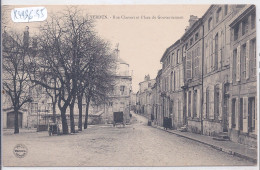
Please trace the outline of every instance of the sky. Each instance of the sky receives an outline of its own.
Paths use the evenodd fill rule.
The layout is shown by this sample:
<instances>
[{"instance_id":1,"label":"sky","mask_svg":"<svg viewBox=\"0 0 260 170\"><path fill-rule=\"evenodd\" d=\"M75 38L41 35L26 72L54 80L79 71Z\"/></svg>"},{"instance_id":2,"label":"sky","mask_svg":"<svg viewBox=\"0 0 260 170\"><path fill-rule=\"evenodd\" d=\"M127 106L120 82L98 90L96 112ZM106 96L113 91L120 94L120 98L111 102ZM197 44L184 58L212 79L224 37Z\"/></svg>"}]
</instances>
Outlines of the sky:
<instances>
[{"instance_id":1,"label":"sky","mask_svg":"<svg viewBox=\"0 0 260 170\"><path fill-rule=\"evenodd\" d=\"M161 69L161 65L160 60L165 50L181 37L184 33L185 29L189 24L188 22L190 15L194 15L200 17L206 12L210 5L97 5L82 5L78 7L86 13L96 18L96 31L100 37L111 42L112 48L116 48L116 44L119 43L120 57L128 63L130 67L130 73L133 73L132 82L132 86L133 92L137 92L139 87L138 84L144 80L145 75L149 74L152 80L155 78L159 69ZM9 26L22 29L24 29L26 25L30 27L30 31L34 32L41 23L42 22L24 23L12 23L12 20ZM45 6L49 16L53 13L63 10L67 6ZM9 6L9 9L24 7L29 7L27 6Z\"/></svg>"}]
</instances>

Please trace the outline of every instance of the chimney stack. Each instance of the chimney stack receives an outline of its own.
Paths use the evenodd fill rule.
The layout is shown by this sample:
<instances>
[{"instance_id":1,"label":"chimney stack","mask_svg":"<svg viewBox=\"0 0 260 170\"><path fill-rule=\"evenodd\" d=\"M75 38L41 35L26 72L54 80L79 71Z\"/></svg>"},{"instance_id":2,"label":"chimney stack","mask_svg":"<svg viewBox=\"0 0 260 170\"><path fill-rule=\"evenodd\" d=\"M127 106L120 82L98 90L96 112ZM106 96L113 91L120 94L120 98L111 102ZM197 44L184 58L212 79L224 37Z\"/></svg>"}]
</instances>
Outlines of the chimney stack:
<instances>
[{"instance_id":1,"label":"chimney stack","mask_svg":"<svg viewBox=\"0 0 260 170\"><path fill-rule=\"evenodd\" d=\"M198 17L193 15L190 15L189 23L189 27L191 27L198 19Z\"/></svg>"}]
</instances>

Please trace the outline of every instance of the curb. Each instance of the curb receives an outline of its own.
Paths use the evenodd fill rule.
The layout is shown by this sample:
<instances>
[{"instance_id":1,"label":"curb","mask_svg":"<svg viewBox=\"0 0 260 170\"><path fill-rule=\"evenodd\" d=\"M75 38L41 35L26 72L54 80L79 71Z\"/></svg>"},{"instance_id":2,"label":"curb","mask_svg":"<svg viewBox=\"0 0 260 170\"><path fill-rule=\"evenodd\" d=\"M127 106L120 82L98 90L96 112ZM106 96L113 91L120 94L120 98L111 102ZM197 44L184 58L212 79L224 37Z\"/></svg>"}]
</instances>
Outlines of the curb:
<instances>
[{"instance_id":1,"label":"curb","mask_svg":"<svg viewBox=\"0 0 260 170\"><path fill-rule=\"evenodd\" d=\"M185 138L190 140L195 141L200 143L211 147L216 150L221 151L230 155L231 155L241 158L245 159L254 163L257 163L257 159L235 152L230 149L223 148L218 146L216 146L212 144L205 142L192 138L186 136L170 131L162 129L157 127L151 126L151 127L164 131L169 133L174 134L177 136Z\"/></svg>"}]
</instances>

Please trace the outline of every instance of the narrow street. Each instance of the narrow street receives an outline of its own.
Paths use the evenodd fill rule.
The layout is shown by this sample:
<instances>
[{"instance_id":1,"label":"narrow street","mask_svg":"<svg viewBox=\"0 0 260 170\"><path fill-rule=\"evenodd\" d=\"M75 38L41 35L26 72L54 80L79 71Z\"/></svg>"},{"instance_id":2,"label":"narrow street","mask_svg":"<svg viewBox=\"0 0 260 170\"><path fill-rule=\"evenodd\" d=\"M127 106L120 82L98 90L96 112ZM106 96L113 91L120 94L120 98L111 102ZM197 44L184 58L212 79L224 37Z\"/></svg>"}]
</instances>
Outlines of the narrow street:
<instances>
[{"instance_id":1,"label":"narrow street","mask_svg":"<svg viewBox=\"0 0 260 170\"><path fill-rule=\"evenodd\" d=\"M3 136L3 162L4 166L195 166L226 165L253 165L253 163L221 152L199 143L147 126L147 119L136 114L132 116L131 125L126 125L126 127L114 127L111 125L99 125L91 126L82 132L73 135L55 136L48 136L48 132L22 133L17 135L9 134ZM13 150L16 144L24 144L28 149L27 155L23 158L18 158L13 154Z\"/></svg>"}]
</instances>

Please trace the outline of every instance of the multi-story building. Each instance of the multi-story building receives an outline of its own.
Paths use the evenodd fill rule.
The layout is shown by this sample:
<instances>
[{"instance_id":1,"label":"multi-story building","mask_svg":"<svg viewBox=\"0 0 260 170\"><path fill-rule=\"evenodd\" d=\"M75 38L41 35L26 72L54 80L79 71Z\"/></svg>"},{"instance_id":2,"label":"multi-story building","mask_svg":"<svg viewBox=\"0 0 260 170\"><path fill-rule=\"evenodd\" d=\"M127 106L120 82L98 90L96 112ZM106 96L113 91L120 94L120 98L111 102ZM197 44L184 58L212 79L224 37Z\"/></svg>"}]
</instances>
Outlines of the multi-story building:
<instances>
[{"instance_id":1,"label":"multi-story building","mask_svg":"<svg viewBox=\"0 0 260 170\"><path fill-rule=\"evenodd\" d=\"M204 31L203 40L204 38L203 46L204 50L203 65L203 107L203 133L205 134L214 136L221 132L228 132L228 115L229 109L228 105L229 97L227 94L229 90L229 83L230 55L230 29L228 24L230 20L234 15L241 7L236 5L212 5L207 11L202 18L203 25Z\"/></svg>"},{"instance_id":2,"label":"multi-story building","mask_svg":"<svg viewBox=\"0 0 260 170\"><path fill-rule=\"evenodd\" d=\"M232 141L250 145L256 146L257 123L256 108L256 40L255 9L255 5L211 5L201 18L192 15L190 16L189 25L185 30L184 35L166 50L161 58L162 68L158 73L156 80L156 89L158 100L155 100L160 108L156 120L160 126L163 126L163 118L171 118L173 128L177 128L183 125L187 125L188 131L212 136L216 136L225 134L229 136Z\"/></svg>"},{"instance_id":3,"label":"multi-story building","mask_svg":"<svg viewBox=\"0 0 260 170\"><path fill-rule=\"evenodd\" d=\"M131 110L136 111L136 107L137 101L136 93L132 92L130 94L130 102Z\"/></svg>"},{"instance_id":4,"label":"multi-story building","mask_svg":"<svg viewBox=\"0 0 260 170\"><path fill-rule=\"evenodd\" d=\"M144 81L139 83L138 99L139 101L139 113L142 114L147 117L150 117L152 108L151 103L151 94L152 88L155 82L155 80L150 78L149 74L145 76Z\"/></svg>"},{"instance_id":5,"label":"multi-story building","mask_svg":"<svg viewBox=\"0 0 260 170\"><path fill-rule=\"evenodd\" d=\"M162 74L162 83L161 94L162 102L161 100L162 106L162 113L161 113L163 118L168 118L172 119L172 127L175 128L182 126L185 118L183 115L183 92L182 87L184 84L183 77L184 79L183 64L183 57L181 44L179 39L175 43L168 48L167 49L161 59L162 65L163 63Z\"/></svg>"},{"instance_id":6,"label":"multi-story building","mask_svg":"<svg viewBox=\"0 0 260 170\"><path fill-rule=\"evenodd\" d=\"M162 80L161 79L162 70L161 68L158 72L155 81L156 79L156 83L154 85L153 90L154 90L156 94L155 93L154 105L155 109L154 107L154 120L156 125L163 126L163 118L162 111L163 113L162 100L163 96L161 94L162 88L161 90L162 83L161 85Z\"/></svg>"},{"instance_id":7,"label":"multi-story building","mask_svg":"<svg viewBox=\"0 0 260 170\"><path fill-rule=\"evenodd\" d=\"M129 64L120 58L118 49L116 49L116 54L117 58L116 61L115 80L114 84L115 84L114 88L112 92L109 96L108 102L103 105L104 106L99 109L105 111L102 115L102 120L106 123L112 123L113 121L113 113L116 112L123 112L125 121L128 122L129 120L129 116L131 104L130 94L132 89L132 78L129 72Z\"/></svg>"},{"instance_id":8,"label":"multi-story building","mask_svg":"<svg viewBox=\"0 0 260 170\"><path fill-rule=\"evenodd\" d=\"M229 23L231 35L230 40L230 66L229 83L230 88L227 94L229 97L229 112L228 119L229 117L228 129L229 135L231 140L237 142L257 147L257 91L256 46L256 9L254 5L247 5L232 17Z\"/></svg>"}]
</instances>

